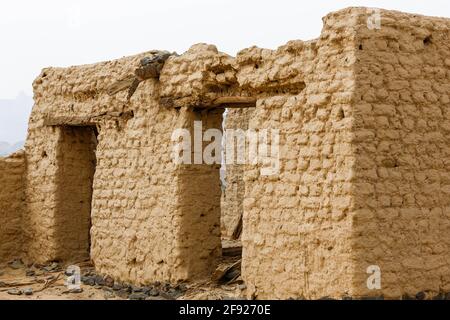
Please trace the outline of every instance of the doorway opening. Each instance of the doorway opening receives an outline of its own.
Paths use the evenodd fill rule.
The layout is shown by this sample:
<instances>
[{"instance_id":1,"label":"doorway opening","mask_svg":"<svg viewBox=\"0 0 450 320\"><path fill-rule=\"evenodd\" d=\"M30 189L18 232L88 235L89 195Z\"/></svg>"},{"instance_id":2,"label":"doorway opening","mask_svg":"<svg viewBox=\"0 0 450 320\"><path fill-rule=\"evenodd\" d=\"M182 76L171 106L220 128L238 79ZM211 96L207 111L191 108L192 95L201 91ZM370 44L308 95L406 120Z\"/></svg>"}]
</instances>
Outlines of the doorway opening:
<instances>
[{"instance_id":1,"label":"doorway opening","mask_svg":"<svg viewBox=\"0 0 450 320\"><path fill-rule=\"evenodd\" d=\"M223 137L222 148L221 185L222 189L221 206L221 232L222 240L223 272L221 282L232 283L240 279L241 270L242 248L241 238L243 227L243 203L245 195L245 190L244 175L245 163L240 163L237 158L239 139L234 134L242 133L246 139L245 133L248 129L251 116L255 109L255 104L253 103L243 107L239 105L227 104L227 108L224 114L224 120L222 124ZM227 163L226 158L227 158L226 151L230 144L234 150L235 161L231 163Z\"/></svg>"},{"instance_id":2,"label":"doorway opening","mask_svg":"<svg viewBox=\"0 0 450 320\"><path fill-rule=\"evenodd\" d=\"M60 130L57 153L57 172L56 177L57 181L55 223L55 236L57 240L57 254L58 260L73 262L78 262L88 260L90 256L91 203L92 205L93 182L96 165L96 153L98 132L95 126L62 126L57 128Z\"/></svg>"}]
</instances>

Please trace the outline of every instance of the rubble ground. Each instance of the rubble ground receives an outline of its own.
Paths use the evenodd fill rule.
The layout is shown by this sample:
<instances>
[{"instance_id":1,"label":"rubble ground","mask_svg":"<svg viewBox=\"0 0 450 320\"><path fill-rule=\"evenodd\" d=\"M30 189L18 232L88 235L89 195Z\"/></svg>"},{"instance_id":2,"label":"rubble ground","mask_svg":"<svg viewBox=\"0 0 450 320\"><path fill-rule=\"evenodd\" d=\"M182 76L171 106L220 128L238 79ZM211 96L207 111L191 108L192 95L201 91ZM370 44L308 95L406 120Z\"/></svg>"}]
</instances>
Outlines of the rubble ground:
<instances>
[{"instance_id":1,"label":"rubble ground","mask_svg":"<svg viewBox=\"0 0 450 320\"><path fill-rule=\"evenodd\" d=\"M111 277L98 275L94 271L93 265L88 261L76 264L81 270L81 282L80 289L69 289L65 282L70 275L66 270L69 264L65 265L55 262L45 265L34 264L26 265L20 260L15 260L0 266L0 300L124 300L128 299L133 300L225 300L242 299L246 288L240 277L240 260L236 257L224 257L211 279L202 281L173 285L166 283L156 283L143 287L116 282Z\"/></svg>"}]
</instances>

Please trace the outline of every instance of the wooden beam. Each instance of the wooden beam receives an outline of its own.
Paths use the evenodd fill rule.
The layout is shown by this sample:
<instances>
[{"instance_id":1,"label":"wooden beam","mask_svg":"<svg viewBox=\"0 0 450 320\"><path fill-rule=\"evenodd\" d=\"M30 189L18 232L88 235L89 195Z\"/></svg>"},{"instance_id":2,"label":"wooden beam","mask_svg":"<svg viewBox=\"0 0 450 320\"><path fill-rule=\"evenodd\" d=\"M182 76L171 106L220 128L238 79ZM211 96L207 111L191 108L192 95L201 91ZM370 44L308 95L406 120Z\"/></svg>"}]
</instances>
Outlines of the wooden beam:
<instances>
[{"instance_id":1,"label":"wooden beam","mask_svg":"<svg viewBox=\"0 0 450 320\"><path fill-rule=\"evenodd\" d=\"M87 117L71 116L47 116L44 120L44 125L47 126L61 126L65 125L74 126L87 126L94 125L93 120L92 122L92 117L88 116Z\"/></svg>"},{"instance_id":2,"label":"wooden beam","mask_svg":"<svg viewBox=\"0 0 450 320\"><path fill-rule=\"evenodd\" d=\"M255 105L256 107L256 103L257 99L253 97L233 96L227 96L225 97L221 97L214 100L213 105L231 105L235 104L240 105Z\"/></svg>"},{"instance_id":3,"label":"wooden beam","mask_svg":"<svg viewBox=\"0 0 450 320\"><path fill-rule=\"evenodd\" d=\"M223 108L224 109L236 109L251 108L255 108L256 106L257 105L249 104L223 104L213 107L214 108L219 109Z\"/></svg>"},{"instance_id":4,"label":"wooden beam","mask_svg":"<svg viewBox=\"0 0 450 320\"><path fill-rule=\"evenodd\" d=\"M92 126L99 122L99 120L105 119L106 120L122 120L126 121L134 117L134 111L127 111L125 112L105 112L88 116L53 116L47 115L44 119L44 125L47 126Z\"/></svg>"}]
</instances>

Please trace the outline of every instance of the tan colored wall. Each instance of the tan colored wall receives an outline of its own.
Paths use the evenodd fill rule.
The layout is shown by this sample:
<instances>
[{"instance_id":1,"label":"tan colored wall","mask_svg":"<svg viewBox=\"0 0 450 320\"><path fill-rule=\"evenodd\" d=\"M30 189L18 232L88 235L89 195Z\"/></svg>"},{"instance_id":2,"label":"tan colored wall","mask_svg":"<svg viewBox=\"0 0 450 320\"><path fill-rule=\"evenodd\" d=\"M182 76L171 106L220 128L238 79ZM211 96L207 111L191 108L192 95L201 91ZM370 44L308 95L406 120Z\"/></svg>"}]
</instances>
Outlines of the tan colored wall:
<instances>
[{"instance_id":1,"label":"tan colored wall","mask_svg":"<svg viewBox=\"0 0 450 320\"><path fill-rule=\"evenodd\" d=\"M196 117L204 118L204 130L211 126L219 128L222 121L221 112L213 111L198 114L194 109L161 107L159 103L160 83L155 80L149 80L141 84L130 101L126 101L126 90L111 97L106 91L112 84L133 73L141 58L151 53L145 53L140 55L109 62L65 69L57 68L45 69L34 85L36 102L31 119L29 136L27 143L31 172L27 178L27 195L31 205L26 217L30 230L27 238L29 259L35 261L74 258L82 248L61 245L61 234L57 229L62 217L72 216L75 207L61 197L74 185L67 185L65 179L60 179L61 169L69 162L78 162L69 145L80 153L88 153L87 149L77 150L76 146L83 147L87 144L65 143L67 132L61 125L86 126L96 126L99 132L96 153L97 162L94 175L91 216L91 257L98 272L127 282L142 283L157 281L174 281L203 277L214 269L220 253L220 200L219 167L203 165L193 168L175 164L171 158L172 145L171 138L173 130L181 128L192 129ZM83 171L87 179L91 170L86 160ZM84 183L81 188L88 193L89 183ZM68 229L75 226L69 223L63 231L70 233ZM87 136L73 138L87 140ZM65 156L60 160L59 150ZM71 178L75 177L70 173L66 173Z\"/></svg>"},{"instance_id":2,"label":"tan colored wall","mask_svg":"<svg viewBox=\"0 0 450 320\"><path fill-rule=\"evenodd\" d=\"M369 30L365 23L366 15L362 14L357 27L357 39L358 45L356 70L357 76L356 100L353 109L355 120L355 137L356 155L354 184L355 192L355 214L353 222L354 252L358 259L355 263L355 295L377 294L397 299L405 294L414 296L421 291L430 291L428 296L432 297L440 291L450 292L450 165L449 161L450 149L450 81L450 20L381 10L381 30ZM370 293L365 285L366 268L370 265L378 265L381 269L383 289Z\"/></svg>"},{"instance_id":3,"label":"tan colored wall","mask_svg":"<svg viewBox=\"0 0 450 320\"><path fill-rule=\"evenodd\" d=\"M259 100L250 124L251 128L279 127L281 131L281 174L270 179L258 175L258 168L248 168L245 173L243 276L249 288L249 294L259 298L285 298L302 296L308 298L354 296L383 296L387 298L399 298L405 295L414 296L421 291L427 292L427 298L449 290L450 279L448 236L450 229L448 212L447 181L448 132L447 123L449 57L449 20L381 10L381 29L368 29L367 20L374 11L363 8L350 8L327 15L321 37L310 46L312 50L303 49L294 55L295 49L288 46L287 53L281 49L250 58L244 53L242 60L250 66L258 60L258 71L238 74L239 82L262 87L267 80L259 73L264 67L283 78L283 68L276 66L287 62L294 69L296 59L305 60L298 69L304 72L305 90L299 94L273 95ZM367 285L367 268L372 265L381 267L381 290L368 290Z\"/></svg>"},{"instance_id":4,"label":"tan colored wall","mask_svg":"<svg viewBox=\"0 0 450 320\"><path fill-rule=\"evenodd\" d=\"M60 151L64 150L64 131L61 125L79 125L83 124L92 125L98 125L92 118L109 112L122 111L123 105L118 98L109 96L105 91L114 82L133 70L132 63L137 64L141 56L126 58L122 63L115 61L102 63L95 65L66 68L45 68L33 84L35 104L30 118L29 129L26 145L28 166L28 171L26 179L26 193L28 208L24 221L25 231L26 250L29 260L39 262L56 260L73 253L62 253L58 230L58 221L72 210L68 205L65 210L58 198L58 191L64 181L59 180L61 157ZM114 118L108 117L109 121L123 123L122 118L118 117ZM52 119L55 126L47 125L48 119Z\"/></svg>"},{"instance_id":5,"label":"tan colored wall","mask_svg":"<svg viewBox=\"0 0 450 320\"><path fill-rule=\"evenodd\" d=\"M23 150L8 157L0 158L0 262L8 262L13 259L22 257L22 215L25 208L24 195L24 175L26 167L25 160L25 155Z\"/></svg>"},{"instance_id":6,"label":"tan colored wall","mask_svg":"<svg viewBox=\"0 0 450 320\"><path fill-rule=\"evenodd\" d=\"M101 272L122 280L136 283L154 281L175 281L204 276L215 267L217 258L220 254L220 242L219 227L220 211L218 199L216 205L207 202L208 197L220 196L218 169L200 165L195 169L175 165L170 157L172 131L177 128L188 128L193 126L191 111L168 109L160 109L154 102L150 106L135 113L135 118L128 123L128 127L121 131L113 128L100 130L99 143L97 151L98 162L94 185L92 244L92 257L97 269Z\"/></svg>"},{"instance_id":7,"label":"tan colored wall","mask_svg":"<svg viewBox=\"0 0 450 320\"><path fill-rule=\"evenodd\" d=\"M87 256L87 231L90 222L91 258L99 272L127 282L177 281L209 276L220 256L220 200L219 165L177 165L170 159L172 130L183 128L193 130L193 120L202 120L205 128L221 128L223 106L216 99L230 96L253 97L258 101L248 124L250 129L280 129L280 173L273 176L260 176L260 166L247 166L230 174L235 177L243 173L244 183L238 182L235 201L224 210L225 226L238 211L241 196L244 216L242 274L247 285L249 297L264 298L370 296L393 298L428 290L432 294L450 289L448 174L449 127L447 118L449 62L449 20L382 11L381 29L369 30L366 19L374 12L364 8L350 8L326 15L320 38L309 42L292 41L274 51L253 47L243 50L234 58L219 52L213 45L197 44L180 56L168 58L159 80L143 81L129 102L125 91L109 95L110 87L133 74L141 58L154 54L150 52L122 59L85 66L45 69L34 83L35 99L26 146L27 169L25 177L26 209L23 213L24 250L31 261L76 260ZM25 167L23 158L0 160L5 173L14 167L14 174L1 175L11 187L20 190L20 175ZM368 291L366 285L368 265L380 265L382 273L382 290ZM11 230L17 228L17 212L3 210ZM19 206L20 193L1 192L1 196ZM2 252L21 251L13 239ZM92 144L94 126L98 132L97 147ZM75 225L75 216L84 223Z\"/></svg>"},{"instance_id":8,"label":"tan colored wall","mask_svg":"<svg viewBox=\"0 0 450 320\"><path fill-rule=\"evenodd\" d=\"M243 276L247 284L249 297L283 299L294 297L315 298L351 293L353 271L352 240L352 221L349 214L352 204L351 171L354 160L351 144L352 117L349 113L354 88L353 65L355 60L353 18L337 13L326 16L321 37L317 41L305 42L291 42L275 51L256 49L241 52L236 59L242 63L237 79L257 89L267 90L267 97L259 99L249 127L256 130L264 128L280 129L280 173L272 176L260 176L259 166L246 168L245 183L243 250ZM270 87L280 83L280 88Z\"/></svg>"}]
</instances>

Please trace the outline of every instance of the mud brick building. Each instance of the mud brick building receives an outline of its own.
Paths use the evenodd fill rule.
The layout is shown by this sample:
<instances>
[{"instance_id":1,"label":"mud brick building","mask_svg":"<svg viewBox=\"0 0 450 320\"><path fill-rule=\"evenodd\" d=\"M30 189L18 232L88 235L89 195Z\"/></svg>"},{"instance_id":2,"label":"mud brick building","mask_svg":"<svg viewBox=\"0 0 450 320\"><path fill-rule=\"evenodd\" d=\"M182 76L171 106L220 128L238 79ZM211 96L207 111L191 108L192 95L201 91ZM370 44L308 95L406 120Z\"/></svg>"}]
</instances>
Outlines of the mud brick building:
<instances>
[{"instance_id":1,"label":"mud brick building","mask_svg":"<svg viewBox=\"0 0 450 320\"><path fill-rule=\"evenodd\" d=\"M222 127L224 108L230 108L225 125L254 129L275 128L280 130L280 173L262 177L257 164L228 169L222 210L223 232L229 236L238 215L243 215L242 245L242 275L247 285L248 297L263 298L377 296L396 298L421 291L450 292L450 20L383 10L349 8L326 15L321 36L313 41L292 41L274 51L253 47L240 51L235 58L221 53L213 45L197 44L180 56L172 56L164 63L159 79L143 80L129 100L120 86L133 75L141 60L159 54L155 51L107 62L76 67L44 69L34 83L35 103L29 124L29 133L24 152L0 160L0 258L4 261L17 257L30 261L41 262L57 260L75 262L91 258L98 272L122 281L145 284L155 281L191 281L211 275L221 254L221 189L219 175L220 165L175 164L171 158L171 133L180 127L192 130L195 119L203 121L203 130ZM372 265L380 266L382 289L370 290L367 286L367 268ZM369 23L375 13L380 15L379 26Z\"/></svg>"}]
</instances>

